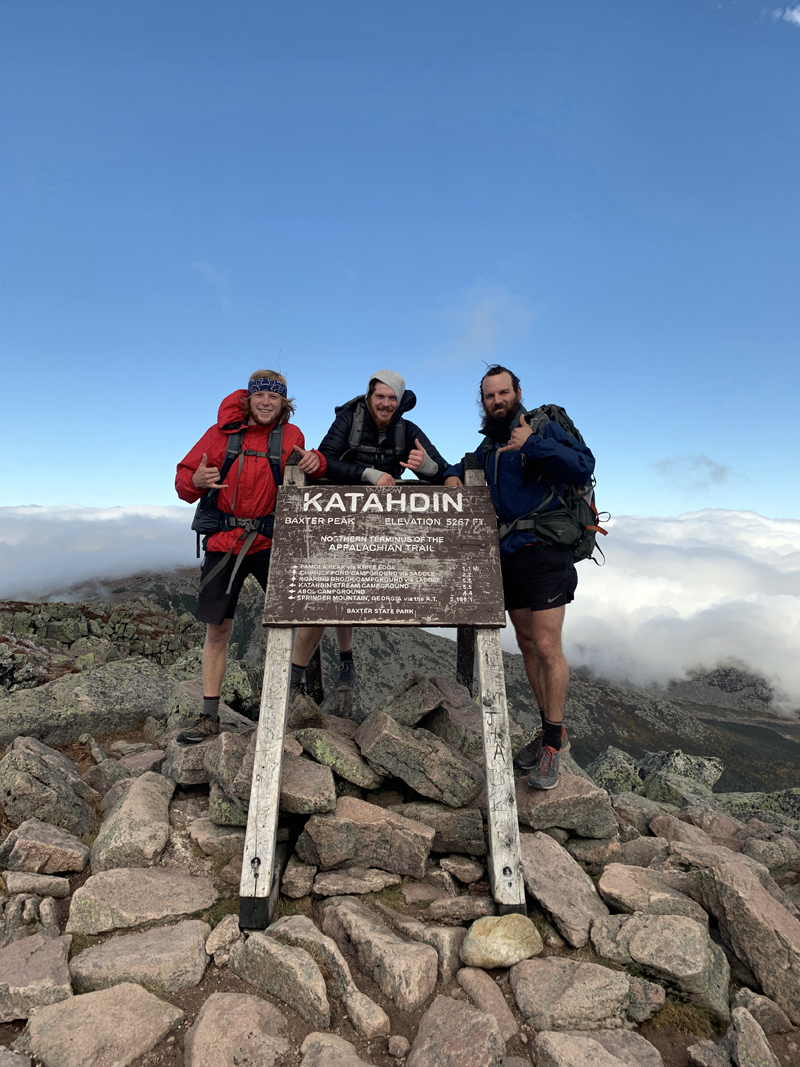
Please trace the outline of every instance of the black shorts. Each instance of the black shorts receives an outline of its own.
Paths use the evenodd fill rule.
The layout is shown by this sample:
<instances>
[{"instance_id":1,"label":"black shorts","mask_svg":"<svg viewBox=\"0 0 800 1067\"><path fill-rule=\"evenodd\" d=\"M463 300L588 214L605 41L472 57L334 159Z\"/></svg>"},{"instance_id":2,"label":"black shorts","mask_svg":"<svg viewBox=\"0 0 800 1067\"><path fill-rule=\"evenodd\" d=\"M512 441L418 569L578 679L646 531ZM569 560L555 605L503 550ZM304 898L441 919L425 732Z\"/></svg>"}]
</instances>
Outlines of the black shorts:
<instances>
[{"instance_id":1,"label":"black shorts","mask_svg":"<svg viewBox=\"0 0 800 1067\"><path fill-rule=\"evenodd\" d=\"M559 607L572 602L577 584L577 574L570 546L538 544L526 545L511 555L501 557L501 568L505 608L511 610L526 608L536 611Z\"/></svg>"},{"instance_id":2,"label":"black shorts","mask_svg":"<svg viewBox=\"0 0 800 1067\"><path fill-rule=\"evenodd\" d=\"M233 618L242 587L247 576L253 573L264 591L266 590L271 551L267 549L246 556L237 571L230 593L227 593L231 573L238 557L235 555L231 556L226 566L205 586L199 591L196 618L201 622L219 625L226 619ZM201 567L201 580L224 558L225 552L206 552Z\"/></svg>"}]
</instances>

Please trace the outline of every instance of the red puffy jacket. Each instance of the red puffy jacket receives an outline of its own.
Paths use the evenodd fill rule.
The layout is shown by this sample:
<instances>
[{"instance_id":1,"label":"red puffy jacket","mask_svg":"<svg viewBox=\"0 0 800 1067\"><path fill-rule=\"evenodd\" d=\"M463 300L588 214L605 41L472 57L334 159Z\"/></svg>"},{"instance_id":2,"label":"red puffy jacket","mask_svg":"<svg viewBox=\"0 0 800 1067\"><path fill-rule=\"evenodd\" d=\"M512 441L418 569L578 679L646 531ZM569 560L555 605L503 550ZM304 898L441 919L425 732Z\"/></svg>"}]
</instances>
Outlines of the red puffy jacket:
<instances>
[{"instance_id":1,"label":"red puffy jacket","mask_svg":"<svg viewBox=\"0 0 800 1067\"><path fill-rule=\"evenodd\" d=\"M238 390L223 399L219 409L217 424L209 429L177 466L175 485L179 498L190 503L197 501L204 493L193 484L192 477L207 454L207 466L221 468L224 461L228 436L241 428L243 422L240 400L248 395L246 390ZM236 514L243 517L259 517L269 514L275 507L277 490L268 459L260 456L245 456L239 474L239 461L235 462L226 476L227 487L219 491L217 505L223 512L232 512L234 490L236 494ZM242 528L210 534L206 546L208 551L227 552L232 546L235 555L240 551ZM283 470L295 445L305 448L303 432L296 426L288 422L283 428L281 465ZM269 434L272 427L253 425L246 429L242 448L267 452ZM272 540L259 534L247 554L270 548ZM317 451L321 461L320 467L313 477L317 478L325 474L326 458Z\"/></svg>"}]
</instances>

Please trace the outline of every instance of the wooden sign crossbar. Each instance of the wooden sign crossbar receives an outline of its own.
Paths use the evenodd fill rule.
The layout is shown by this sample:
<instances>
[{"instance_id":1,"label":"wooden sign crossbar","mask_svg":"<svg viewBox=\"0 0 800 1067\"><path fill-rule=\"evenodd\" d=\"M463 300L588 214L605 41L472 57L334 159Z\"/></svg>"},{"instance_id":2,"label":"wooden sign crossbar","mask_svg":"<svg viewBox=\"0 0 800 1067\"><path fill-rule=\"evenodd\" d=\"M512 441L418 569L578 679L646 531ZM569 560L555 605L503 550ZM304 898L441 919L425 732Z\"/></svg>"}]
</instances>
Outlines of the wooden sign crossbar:
<instances>
[{"instance_id":1,"label":"wooden sign crossbar","mask_svg":"<svg viewBox=\"0 0 800 1067\"><path fill-rule=\"evenodd\" d=\"M269 924L283 868L276 855L282 757L288 710L292 647L296 624L321 625L332 621L379 625L455 625L462 615L474 625L459 629L458 678L472 690L473 674L477 675L481 712L489 850L487 866L492 893L501 913L526 911L499 625L505 625L498 589L491 590L490 601L460 605L463 582L472 582L470 550L481 554L480 580L498 583L499 571L495 534L481 518L481 525L431 525L436 537L431 563L435 565L437 544L444 544L448 530L455 535L449 539L459 551L449 557L450 601L458 606L448 614L447 598L439 597L439 606L421 592L412 602L422 606L402 617L376 615L381 590L372 582L359 586L352 577L344 605L362 605L357 616L348 618L326 600L324 610L309 618L297 616L301 607L282 590L279 598L272 591L287 581L287 565L295 570L294 586L298 587L297 564L285 560L293 539L277 517L264 621L268 628L263 682L240 889L240 927L261 930ZM285 473L286 486L302 487L306 481L290 458ZM315 587L308 578L304 588L330 589L322 557L318 558ZM483 486L483 471L466 470L466 487ZM422 511L426 493L415 492L417 507ZM285 531L283 562L278 539ZM418 570L425 576L427 559ZM367 494L354 492L349 496L363 498ZM390 546L393 529L384 542ZM393 500L402 499L396 491Z\"/></svg>"}]
</instances>

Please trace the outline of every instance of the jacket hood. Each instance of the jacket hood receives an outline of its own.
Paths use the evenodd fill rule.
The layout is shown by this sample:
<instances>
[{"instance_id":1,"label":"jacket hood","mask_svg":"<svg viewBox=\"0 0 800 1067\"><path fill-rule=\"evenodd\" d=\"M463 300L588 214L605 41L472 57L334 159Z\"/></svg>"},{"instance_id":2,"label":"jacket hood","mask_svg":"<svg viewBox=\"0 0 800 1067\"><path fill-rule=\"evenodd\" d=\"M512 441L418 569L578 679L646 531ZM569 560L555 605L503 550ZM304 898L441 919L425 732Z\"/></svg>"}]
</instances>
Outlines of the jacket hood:
<instances>
[{"instance_id":1,"label":"jacket hood","mask_svg":"<svg viewBox=\"0 0 800 1067\"><path fill-rule=\"evenodd\" d=\"M217 422L217 428L223 432L232 433L239 429L244 421L240 401L248 396L247 389L239 389L225 397L219 406Z\"/></svg>"},{"instance_id":2,"label":"jacket hood","mask_svg":"<svg viewBox=\"0 0 800 1067\"><path fill-rule=\"evenodd\" d=\"M406 389L402 395L401 399L389 425L393 425L397 419L403 416L416 406L416 396L413 391ZM348 410L355 410L356 406L361 402L366 402L366 394L358 396L335 408L335 414Z\"/></svg>"}]
</instances>

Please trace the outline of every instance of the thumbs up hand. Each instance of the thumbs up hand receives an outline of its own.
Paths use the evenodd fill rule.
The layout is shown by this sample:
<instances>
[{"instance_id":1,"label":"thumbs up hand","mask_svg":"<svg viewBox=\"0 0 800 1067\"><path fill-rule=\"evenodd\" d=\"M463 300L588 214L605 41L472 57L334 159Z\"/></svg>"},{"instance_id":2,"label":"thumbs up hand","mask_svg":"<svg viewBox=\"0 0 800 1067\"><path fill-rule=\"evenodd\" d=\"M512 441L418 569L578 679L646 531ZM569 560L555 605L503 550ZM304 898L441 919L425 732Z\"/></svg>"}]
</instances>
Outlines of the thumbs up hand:
<instances>
[{"instance_id":1,"label":"thumbs up hand","mask_svg":"<svg viewBox=\"0 0 800 1067\"><path fill-rule=\"evenodd\" d=\"M200 465L194 473L192 477L192 482L198 489L205 490L212 488L218 489L227 487L227 483L224 485L219 484L219 468L214 466L210 467L207 464L207 454L204 452Z\"/></svg>"},{"instance_id":2,"label":"thumbs up hand","mask_svg":"<svg viewBox=\"0 0 800 1067\"><path fill-rule=\"evenodd\" d=\"M427 454L425 450L417 438L415 441L416 448L409 451L408 462L400 462L400 465L415 472L419 470L426 458Z\"/></svg>"}]
</instances>

